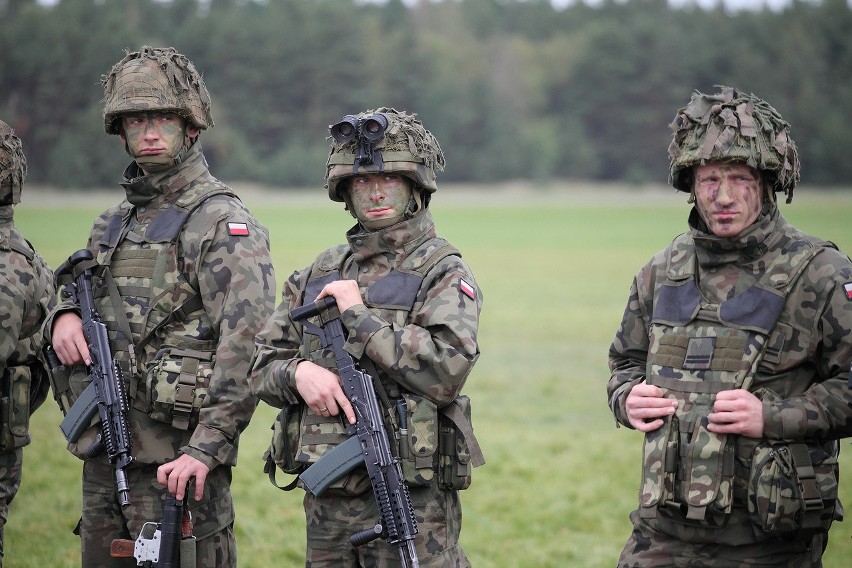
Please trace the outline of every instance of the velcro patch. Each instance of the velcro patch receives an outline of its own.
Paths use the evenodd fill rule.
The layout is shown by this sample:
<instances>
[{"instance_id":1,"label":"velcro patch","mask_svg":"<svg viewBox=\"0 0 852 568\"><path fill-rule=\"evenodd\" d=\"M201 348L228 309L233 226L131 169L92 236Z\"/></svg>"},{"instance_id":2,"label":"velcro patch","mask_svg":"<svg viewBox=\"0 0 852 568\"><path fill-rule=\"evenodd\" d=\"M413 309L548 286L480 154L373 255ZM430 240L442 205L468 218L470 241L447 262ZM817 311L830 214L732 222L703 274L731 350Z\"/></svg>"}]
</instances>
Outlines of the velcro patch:
<instances>
[{"instance_id":1,"label":"velcro patch","mask_svg":"<svg viewBox=\"0 0 852 568\"><path fill-rule=\"evenodd\" d=\"M852 282L847 282L849 283L844 284L844 288L847 298L847 299L852 300Z\"/></svg>"},{"instance_id":2,"label":"velcro patch","mask_svg":"<svg viewBox=\"0 0 852 568\"><path fill-rule=\"evenodd\" d=\"M475 288L470 284L466 281L460 277L459 281L459 285L460 291L471 299L475 299Z\"/></svg>"},{"instance_id":3,"label":"velcro patch","mask_svg":"<svg viewBox=\"0 0 852 568\"><path fill-rule=\"evenodd\" d=\"M228 224L228 231L231 236L249 236L249 231L248 227L246 223L230 222Z\"/></svg>"}]
</instances>

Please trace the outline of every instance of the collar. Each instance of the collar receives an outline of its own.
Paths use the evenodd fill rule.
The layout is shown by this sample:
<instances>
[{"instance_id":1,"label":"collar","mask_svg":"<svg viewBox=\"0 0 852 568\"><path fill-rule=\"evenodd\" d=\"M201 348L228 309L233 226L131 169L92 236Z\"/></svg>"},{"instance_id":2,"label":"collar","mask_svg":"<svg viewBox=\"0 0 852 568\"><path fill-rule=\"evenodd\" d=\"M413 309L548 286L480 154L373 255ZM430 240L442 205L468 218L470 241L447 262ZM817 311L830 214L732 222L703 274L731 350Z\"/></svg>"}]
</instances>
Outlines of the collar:
<instances>
[{"instance_id":1,"label":"collar","mask_svg":"<svg viewBox=\"0 0 852 568\"><path fill-rule=\"evenodd\" d=\"M14 212L14 205L2 205L0 208L0 224L5 224L13 222Z\"/></svg>"},{"instance_id":2,"label":"collar","mask_svg":"<svg viewBox=\"0 0 852 568\"><path fill-rule=\"evenodd\" d=\"M203 175L208 171L208 165L204 157L200 142L196 141L187 151L184 160L180 163L160 172L155 172L146 175L134 160L124 171L124 179L121 183L125 190L128 202L136 206L145 205L154 199L162 196L168 198L175 194Z\"/></svg>"},{"instance_id":3,"label":"collar","mask_svg":"<svg viewBox=\"0 0 852 568\"><path fill-rule=\"evenodd\" d=\"M689 218L690 233L694 240L700 266L712 266L736 262L743 264L754 260L762 256L777 240L781 234L779 227L784 221L775 203L767 203L755 222L737 235L730 237L719 237L709 232L706 226L695 208L691 211Z\"/></svg>"},{"instance_id":4,"label":"collar","mask_svg":"<svg viewBox=\"0 0 852 568\"><path fill-rule=\"evenodd\" d=\"M405 258L426 240L434 237L436 233L431 212L423 208L422 212L409 219L376 231L368 231L359 224L351 228L346 234L347 240L357 263L361 264L378 255L388 255L399 258Z\"/></svg>"}]
</instances>

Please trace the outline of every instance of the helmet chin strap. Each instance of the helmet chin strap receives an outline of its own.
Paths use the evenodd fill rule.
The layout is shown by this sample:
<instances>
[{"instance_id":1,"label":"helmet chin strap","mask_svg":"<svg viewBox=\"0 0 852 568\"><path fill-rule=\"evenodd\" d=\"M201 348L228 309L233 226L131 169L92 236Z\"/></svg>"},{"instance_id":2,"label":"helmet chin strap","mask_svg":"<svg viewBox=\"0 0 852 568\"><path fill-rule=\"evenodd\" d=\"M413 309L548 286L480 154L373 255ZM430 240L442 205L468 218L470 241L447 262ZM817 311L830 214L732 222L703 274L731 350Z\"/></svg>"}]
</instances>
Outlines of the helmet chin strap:
<instances>
[{"instance_id":1,"label":"helmet chin strap","mask_svg":"<svg viewBox=\"0 0 852 568\"><path fill-rule=\"evenodd\" d=\"M417 187L413 187L412 194L409 200L403 215L406 220L410 219L423 208L422 191Z\"/></svg>"}]
</instances>

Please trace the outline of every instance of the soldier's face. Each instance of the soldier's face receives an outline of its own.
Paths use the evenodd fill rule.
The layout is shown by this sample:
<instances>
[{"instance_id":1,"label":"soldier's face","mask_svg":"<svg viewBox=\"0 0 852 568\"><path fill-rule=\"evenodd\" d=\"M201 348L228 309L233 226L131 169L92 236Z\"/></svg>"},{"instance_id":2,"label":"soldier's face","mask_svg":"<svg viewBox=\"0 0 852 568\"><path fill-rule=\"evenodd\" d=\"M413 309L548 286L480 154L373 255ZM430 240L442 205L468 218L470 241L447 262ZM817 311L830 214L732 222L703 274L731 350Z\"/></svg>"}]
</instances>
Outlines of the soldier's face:
<instances>
[{"instance_id":1,"label":"soldier's face","mask_svg":"<svg viewBox=\"0 0 852 568\"><path fill-rule=\"evenodd\" d=\"M145 172L153 171L164 166L170 166L185 144L192 138L198 135L199 129L192 127L187 128L185 120L175 113L151 112L130 113L122 116L122 129L121 138L128 152Z\"/></svg>"},{"instance_id":2,"label":"soldier's face","mask_svg":"<svg viewBox=\"0 0 852 568\"><path fill-rule=\"evenodd\" d=\"M753 223L760 213L763 202L763 189L759 172L743 163L713 162L695 167L694 185L695 201L698 212L712 233L721 237L734 237Z\"/></svg>"},{"instance_id":3,"label":"soldier's face","mask_svg":"<svg viewBox=\"0 0 852 568\"><path fill-rule=\"evenodd\" d=\"M411 181L405 176L393 173L358 174L351 179L348 189L354 213L361 224L370 229L377 229L389 226L403 219L405 210L412 196Z\"/></svg>"}]
</instances>

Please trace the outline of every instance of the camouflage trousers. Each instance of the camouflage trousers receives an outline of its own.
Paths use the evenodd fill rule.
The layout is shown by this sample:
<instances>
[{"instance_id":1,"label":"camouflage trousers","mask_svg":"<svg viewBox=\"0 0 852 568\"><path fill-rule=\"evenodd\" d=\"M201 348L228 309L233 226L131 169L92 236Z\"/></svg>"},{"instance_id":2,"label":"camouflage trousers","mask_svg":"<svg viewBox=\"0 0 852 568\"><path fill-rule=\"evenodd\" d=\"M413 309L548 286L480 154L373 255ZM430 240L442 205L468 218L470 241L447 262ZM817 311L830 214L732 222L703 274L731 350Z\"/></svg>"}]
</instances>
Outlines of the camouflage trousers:
<instances>
[{"instance_id":1,"label":"camouflage trousers","mask_svg":"<svg viewBox=\"0 0 852 568\"><path fill-rule=\"evenodd\" d=\"M372 491L368 490L358 496L324 495L318 498L307 492L304 500L307 528L307 543L306 568L395 568L401 565L398 547L379 539L355 549L348 539L352 533L374 526L380 518ZM411 496L419 531L415 539L416 551L421 568L470 568L470 564L458 541L461 528L462 515L458 492L440 490L434 485L430 487L411 489Z\"/></svg>"},{"instance_id":2,"label":"camouflage trousers","mask_svg":"<svg viewBox=\"0 0 852 568\"><path fill-rule=\"evenodd\" d=\"M3 543L3 530L7 521L9 504L12 502L20 486L22 471L22 458L23 452L21 447L13 450L0 452L0 568L2 568L5 551Z\"/></svg>"},{"instance_id":3,"label":"camouflage trousers","mask_svg":"<svg viewBox=\"0 0 852 568\"><path fill-rule=\"evenodd\" d=\"M167 490L156 481L156 464L126 470L130 489L130 504L123 508L118 504L113 467L106 463L85 461L83 471L83 490L82 515L79 526L82 552L82 566L89 568L136 568L135 558L114 559L109 552L113 538L136 540L145 522L160 522L162 518L163 502ZM211 471L206 480L203 499L197 503L191 496L188 501L193 523L193 534L196 538L196 567L236 567L236 547L233 529L234 513L230 490L231 472L229 467L220 466Z\"/></svg>"},{"instance_id":4,"label":"camouflage trousers","mask_svg":"<svg viewBox=\"0 0 852 568\"><path fill-rule=\"evenodd\" d=\"M809 541L781 540L774 539L735 545L712 543L696 543L686 542L652 528L634 512L629 516L634 525L632 533L623 549L617 565L618 568L650 568L654 567L681 568L717 567L722 568L818 568L822 567L821 558L826 542L824 535L818 535Z\"/></svg>"}]
</instances>

